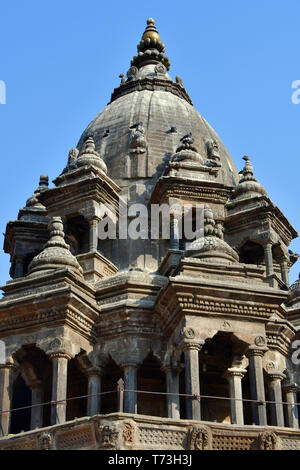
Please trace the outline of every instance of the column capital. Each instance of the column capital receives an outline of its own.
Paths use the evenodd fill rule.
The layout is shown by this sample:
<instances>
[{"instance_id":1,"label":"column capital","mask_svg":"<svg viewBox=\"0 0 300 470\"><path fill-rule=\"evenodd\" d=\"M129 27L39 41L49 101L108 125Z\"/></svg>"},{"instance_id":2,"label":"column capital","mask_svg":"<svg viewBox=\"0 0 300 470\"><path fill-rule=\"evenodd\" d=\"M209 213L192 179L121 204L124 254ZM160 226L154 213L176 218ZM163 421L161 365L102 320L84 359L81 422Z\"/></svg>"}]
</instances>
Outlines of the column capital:
<instances>
[{"instance_id":1,"label":"column capital","mask_svg":"<svg viewBox=\"0 0 300 470\"><path fill-rule=\"evenodd\" d=\"M16 363L15 365L13 362L7 362L9 363L0 364L0 369L17 369Z\"/></svg>"},{"instance_id":2,"label":"column capital","mask_svg":"<svg viewBox=\"0 0 300 470\"><path fill-rule=\"evenodd\" d=\"M250 346L249 346L246 352L246 356L249 358L250 357L256 356L259 357L263 357L264 355L268 350L268 348L266 347L261 347L256 345L252 345Z\"/></svg>"},{"instance_id":3,"label":"column capital","mask_svg":"<svg viewBox=\"0 0 300 470\"><path fill-rule=\"evenodd\" d=\"M184 339L182 345L182 349L183 351L190 350L196 350L200 351L202 348L205 342L204 340L192 340Z\"/></svg>"},{"instance_id":4,"label":"column capital","mask_svg":"<svg viewBox=\"0 0 300 470\"><path fill-rule=\"evenodd\" d=\"M264 247L268 247L268 246L272 247L274 243L273 242L270 238L267 239L262 242L262 244Z\"/></svg>"},{"instance_id":5,"label":"column capital","mask_svg":"<svg viewBox=\"0 0 300 470\"><path fill-rule=\"evenodd\" d=\"M247 371L246 369L241 369L233 367L234 368L230 368L225 372L224 376L227 380L231 378L232 377L238 377L243 378Z\"/></svg>"},{"instance_id":6,"label":"column capital","mask_svg":"<svg viewBox=\"0 0 300 470\"><path fill-rule=\"evenodd\" d=\"M91 367L85 370L85 374L89 377L94 376L101 376L104 372L103 368L99 366L98 367L94 366L96 367Z\"/></svg>"},{"instance_id":7,"label":"column capital","mask_svg":"<svg viewBox=\"0 0 300 470\"><path fill-rule=\"evenodd\" d=\"M133 362L127 361L129 362L125 362L121 364L120 365L121 368L132 367L133 367L137 368L139 364L138 362Z\"/></svg>"},{"instance_id":8,"label":"column capital","mask_svg":"<svg viewBox=\"0 0 300 470\"><path fill-rule=\"evenodd\" d=\"M274 382L278 380L281 382L285 377L285 375L279 372L277 372L273 371L275 372L270 372L267 377L270 382Z\"/></svg>"},{"instance_id":9,"label":"column capital","mask_svg":"<svg viewBox=\"0 0 300 470\"><path fill-rule=\"evenodd\" d=\"M98 223L100 221L100 217L95 215L92 216L87 218L87 221L90 223Z\"/></svg>"},{"instance_id":10,"label":"column capital","mask_svg":"<svg viewBox=\"0 0 300 470\"><path fill-rule=\"evenodd\" d=\"M299 391L299 388L296 383L292 382L285 384L282 385L283 392L287 393L289 392L296 393Z\"/></svg>"},{"instance_id":11,"label":"column capital","mask_svg":"<svg viewBox=\"0 0 300 470\"><path fill-rule=\"evenodd\" d=\"M55 359L56 358L64 358L68 360L72 359L72 355L64 351L55 351L57 352L52 352L48 355L51 360Z\"/></svg>"},{"instance_id":12,"label":"column capital","mask_svg":"<svg viewBox=\"0 0 300 470\"><path fill-rule=\"evenodd\" d=\"M162 371L166 373L172 371L179 372L184 369L184 365L179 363L177 364L163 364L161 368L161 372Z\"/></svg>"}]
</instances>

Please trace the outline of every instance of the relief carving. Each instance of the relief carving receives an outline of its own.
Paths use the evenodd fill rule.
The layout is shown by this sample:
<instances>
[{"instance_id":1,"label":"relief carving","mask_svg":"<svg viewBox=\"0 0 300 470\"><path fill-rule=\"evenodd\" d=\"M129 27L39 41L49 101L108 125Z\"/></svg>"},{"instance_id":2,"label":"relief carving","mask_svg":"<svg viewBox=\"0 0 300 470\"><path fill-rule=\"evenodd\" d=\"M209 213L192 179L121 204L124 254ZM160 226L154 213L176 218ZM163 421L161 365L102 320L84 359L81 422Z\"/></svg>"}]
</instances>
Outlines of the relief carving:
<instances>
[{"instance_id":1,"label":"relief carving","mask_svg":"<svg viewBox=\"0 0 300 470\"><path fill-rule=\"evenodd\" d=\"M135 441L136 426L132 423L134 422L125 422L124 424L123 433L124 443L128 445L133 445Z\"/></svg>"},{"instance_id":2,"label":"relief carving","mask_svg":"<svg viewBox=\"0 0 300 470\"><path fill-rule=\"evenodd\" d=\"M46 432L45 432L41 434L38 439L38 445L40 450L51 450L53 445L53 438L51 434Z\"/></svg>"},{"instance_id":3,"label":"relief carving","mask_svg":"<svg viewBox=\"0 0 300 470\"><path fill-rule=\"evenodd\" d=\"M189 434L189 440L188 438L189 445L189 449L192 450L207 450L211 448L211 432L210 428L203 426L194 426L190 429Z\"/></svg>"},{"instance_id":4,"label":"relief carving","mask_svg":"<svg viewBox=\"0 0 300 470\"><path fill-rule=\"evenodd\" d=\"M258 438L259 442L259 449L262 450L276 450L278 447L278 439L277 435L273 432L269 432L267 431L259 434Z\"/></svg>"},{"instance_id":5,"label":"relief carving","mask_svg":"<svg viewBox=\"0 0 300 470\"><path fill-rule=\"evenodd\" d=\"M100 425L98 429L99 431L99 443L100 447L106 448L107 447L111 447L115 448L117 443L119 434L117 430L113 427L109 425Z\"/></svg>"}]
</instances>

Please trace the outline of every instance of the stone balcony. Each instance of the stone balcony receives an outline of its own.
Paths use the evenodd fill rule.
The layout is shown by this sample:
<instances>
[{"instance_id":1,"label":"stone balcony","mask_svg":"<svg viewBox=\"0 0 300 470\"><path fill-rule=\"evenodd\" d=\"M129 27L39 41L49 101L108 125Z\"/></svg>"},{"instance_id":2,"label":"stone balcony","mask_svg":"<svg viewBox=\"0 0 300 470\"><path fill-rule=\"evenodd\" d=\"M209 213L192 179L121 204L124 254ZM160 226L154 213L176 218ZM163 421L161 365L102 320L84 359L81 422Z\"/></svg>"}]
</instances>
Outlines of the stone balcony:
<instances>
[{"instance_id":1,"label":"stone balcony","mask_svg":"<svg viewBox=\"0 0 300 470\"><path fill-rule=\"evenodd\" d=\"M295 450L300 450L300 430L279 427L248 425L242 426L201 421L181 420L125 413L113 413L105 415L98 415L76 419L60 425L56 425L22 433L0 439L0 450L156 450Z\"/></svg>"}]
</instances>

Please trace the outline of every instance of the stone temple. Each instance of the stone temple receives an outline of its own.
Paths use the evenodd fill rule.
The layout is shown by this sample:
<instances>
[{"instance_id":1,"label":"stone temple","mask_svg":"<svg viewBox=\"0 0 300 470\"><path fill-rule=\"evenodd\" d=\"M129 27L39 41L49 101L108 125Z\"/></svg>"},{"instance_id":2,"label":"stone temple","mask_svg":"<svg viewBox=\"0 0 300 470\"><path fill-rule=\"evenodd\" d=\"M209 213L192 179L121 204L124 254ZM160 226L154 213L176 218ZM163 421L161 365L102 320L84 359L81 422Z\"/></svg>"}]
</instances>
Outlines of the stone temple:
<instances>
[{"instance_id":1,"label":"stone temple","mask_svg":"<svg viewBox=\"0 0 300 470\"><path fill-rule=\"evenodd\" d=\"M150 17L126 76L120 75L120 86L113 91L110 102L87 127L75 148L70 149L66 166L49 187L47 175L42 175L37 188L13 221L7 223L3 250L10 254L11 278L2 289L4 294L0 302L0 369L1 449L300 449L298 411L300 376L299 372L300 280L289 287L289 270L299 257L287 248L297 233L257 179L249 157L244 156L243 169L239 172L220 138L194 107L180 77L173 81L168 73L171 64L153 21ZM162 212L156 238L150 230L153 219L149 216L146 236L135 239L121 235L120 213L126 203L142 209L164 204L177 207L168 220ZM180 229L182 209L189 205L192 225L195 221L197 204L203 207L204 226L201 240L187 240ZM103 217L102 205L109 206L117 218L116 237L98 238L98 227ZM162 226L167 219L170 237L162 237ZM131 223L137 217L128 210L126 220Z\"/></svg>"}]
</instances>

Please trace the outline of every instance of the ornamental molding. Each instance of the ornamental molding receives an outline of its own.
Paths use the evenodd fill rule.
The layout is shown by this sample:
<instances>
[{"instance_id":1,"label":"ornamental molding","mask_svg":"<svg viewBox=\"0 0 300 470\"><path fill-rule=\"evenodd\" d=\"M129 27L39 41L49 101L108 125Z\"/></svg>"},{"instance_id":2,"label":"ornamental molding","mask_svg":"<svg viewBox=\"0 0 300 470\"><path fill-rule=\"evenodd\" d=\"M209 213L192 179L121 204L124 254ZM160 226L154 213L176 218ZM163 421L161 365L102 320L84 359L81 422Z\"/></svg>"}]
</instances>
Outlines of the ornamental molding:
<instances>
[{"instance_id":1,"label":"ornamental molding","mask_svg":"<svg viewBox=\"0 0 300 470\"><path fill-rule=\"evenodd\" d=\"M215 313L236 315L240 317L240 315L257 318L268 319L278 311L278 307L273 307L267 306L261 303L257 303L256 305L233 301L225 301L223 302L210 299L203 299L203 297L199 295L184 295L176 294L176 300L168 304L169 310L170 311L170 307L174 307L176 303L181 310L198 311L202 313ZM156 308L160 313L164 312L164 316L166 312L165 308L167 306L164 304L162 299L157 304ZM226 325L227 328L231 328L229 322Z\"/></svg>"},{"instance_id":2,"label":"ornamental molding","mask_svg":"<svg viewBox=\"0 0 300 470\"><path fill-rule=\"evenodd\" d=\"M159 74L155 77L151 78L147 77L136 80L130 80L123 84L117 88L115 88L111 96L111 103L120 97L128 94L134 91L140 91L147 90L154 91L156 90L169 92L185 100L191 105L193 104L189 96L184 88L177 83L170 80L160 79ZM132 77L134 73L133 66L128 70L130 70L130 77Z\"/></svg>"}]
</instances>

